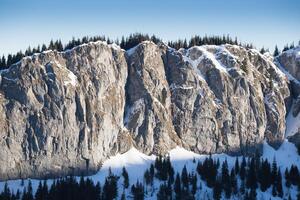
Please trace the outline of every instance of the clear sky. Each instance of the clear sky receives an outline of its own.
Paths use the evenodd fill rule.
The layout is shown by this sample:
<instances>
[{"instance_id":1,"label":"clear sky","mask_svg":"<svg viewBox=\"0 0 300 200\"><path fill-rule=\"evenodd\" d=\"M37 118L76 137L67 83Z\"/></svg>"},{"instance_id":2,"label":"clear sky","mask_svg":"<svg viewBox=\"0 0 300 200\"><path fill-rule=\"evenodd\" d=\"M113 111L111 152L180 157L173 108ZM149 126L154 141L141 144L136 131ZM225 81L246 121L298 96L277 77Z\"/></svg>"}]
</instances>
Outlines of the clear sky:
<instances>
[{"instance_id":1,"label":"clear sky","mask_svg":"<svg viewBox=\"0 0 300 200\"><path fill-rule=\"evenodd\" d=\"M146 0L51 0L0 0L0 55L26 49L29 45L33 47L43 43L48 44L51 39L61 39L65 43L74 37L105 35L114 39L130 33L138 32L155 34L165 40L169 40L188 37L197 34L202 35L217 35L228 34L233 37L237 36L241 41L251 42L259 48L263 46L272 49L276 43L282 49L283 44L300 41L300 0Z\"/></svg>"}]
</instances>

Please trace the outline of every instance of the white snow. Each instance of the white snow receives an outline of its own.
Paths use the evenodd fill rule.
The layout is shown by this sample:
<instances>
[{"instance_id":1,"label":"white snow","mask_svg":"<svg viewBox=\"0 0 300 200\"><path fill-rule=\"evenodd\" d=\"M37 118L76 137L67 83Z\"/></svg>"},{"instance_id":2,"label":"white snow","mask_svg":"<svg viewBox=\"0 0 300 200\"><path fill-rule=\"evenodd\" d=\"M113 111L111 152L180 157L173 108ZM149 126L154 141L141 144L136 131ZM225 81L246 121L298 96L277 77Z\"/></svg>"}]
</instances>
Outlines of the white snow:
<instances>
[{"instance_id":1,"label":"white snow","mask_svg":"<svg viewBox=\"0 0 300 200\"><path fill-rule=\"evenodd\" d=\"M195 70L199 76L200 79L205 80L205 76L203 75L198 67L199 63L204 59L209 59L212 63L213 67L217 68L220 72L228 74L228 71L231 70L231 67L227 67L222 64L218 59L218 57L222 54L223 54L227 55L229 59L233 59L234 62L236 62L236 56L231 53L226 49L225 45L218 46L214 45L204 45L202 46L194 46L187 50L183 49L182 49L178 51L182 53L184 61L190 63ZM202 55L196 59L191 59L190 52L195 48L197 48L200 52L201 50ZM214 49L217 51L214 53L210 52L208 49Z\"/></svg>"},{"instance_id":2,"label":"white snow","mask_svg":"<svg viewBox=\"0 0 300 200\"><path fill-rule=\"evenodd\" d=\"M267 105L268 108L273 111L273 112L278 114L277 107L275 103L273 102L272 101L272 96L275 95L273 91L272 93L267 94L264 98L264 102L266 106Z\"/></svg>"},{"instance_id":3,"label":"white snow","mask_svg":"<svg viewBox=\"0 0 300 200\"><path fill-rule=\"evenodd\" d=\"M105 178L108 174L110 167L113 173L121 177L118 182L119 192L119 197L123 191L122 187L123 179L121 175L123 166L125 167L129 175L129 180L130 184L134 184L138 180L143 182L143 176L146 169L149 169L151 163L154 163L156 156L152 155L148 156L140 152L134 148L123 154L118 154L105 161L102 167L98 173L88 177L92 179L95 183L99 181L103 185ZM267 159L271 162L275 158L279 167L281 168L281 172L284 173L285 168L294 165L300 167L300 157L297 153L297 148L286 140L284 142L278 150L274 149L265 142L263 145L263 153L262 158ZM181 172L183 167L186 166L188 171L196 173L197 161L203 161L208 155L197 154L180 147L176 147L168 153L176 174ZM207 187L198 175L198 187L201 183L202 189L196 193L196 199L201 199L209 197L212 198L212 189ZM233 168L236 157L229 156L225 154L212 154L213 159L219 159L221 164L226 158L229 168ZM21 180L12 180L7 182L8 186L15 191L18 189L23 192L23 186L21 186ZM155 179L154 186L154 192L152 196L150 192L147 194L145 199L156 199L156 193L161 183L159 180ZM268 199L272 196L271 188L265 192L257 191L258 195L257 197L261 199ZM35 180L31 180L33 187L34 192L37 188L39 180ZM293 198L296 194L296 187L289 190ZM0 182L0 191L3 190L5 182ZM49 186L52 184L53 180L48 180L47 182ZM125 194L130 195L130 189L127 189ZM27 186L29 180L25 180L24 186ZM238 197L234 197L231 199L238 199ZM238 157L241 163L242 158ZM80 177L76 177L78 181ZM287 190L284 186L284 190L287 191ZM194 158L196 162L193 162Z\"/></svg>"},{"instance_id":4,"label":"white snow","mask_svg":"<svg viewBox=\"0 0 300 200\"><path fill-rule=\"evenodd\" d=\"M77 82L77 78L74 74L74 73L68 70L69 71L68 76L68 80L66 80L64 81L64 85L69 85L70 84L75 87Z\"/></svg>"},{"instance_id":5,"label":"white snow","mask_svg":"<svg viewBox=\"0 0 300 200\"><path fill-rule=\"evenodd\" d=\"M108 46L115 50L123 50L123 51L125 50L121 49L122 48L118 45L114 43L110 44Z\"/></svg>"},{"instance_id":6,"label":"white snow","mask_svg":"<svg viewBox=\"0 0 300 200\"><path fill-rule=\"evenodd\" d=\"M186 85L179 86L174 83L173 82L170 86L170 90L182 89L183 90L190 90L195 88L192 86L184 86Z\"/></svg>"},{"instance_id":7,"label":"white snow","mask_svg":"<svg viewBox=\"0 0 300 200\"><path fill-rule=\"evenodd\" d=\"M132 115L133 116L137 111L142 109L144 105L144 101L143 98L141 98L136 101L134 103L131 107L127 107L125 112L126 114L125 119L124 117L124 122L126 125L129 121Z\"/></svg>"},{"instance_id":8,"label":"white snow","mask_svg":"<svg viewBox=\"0 0 300 200\"><path fill-rule=\"evenodd\" d=\"M156 44L151 41L142 41L142 42L135 46L127 50L126 53L129 57L130 55L131 57L132 53L133 55L136 50L140 45L151 44Z\"/></svg>"},{"instance_id":9,"label":"white snow","mask_svg":"<svg viewBox=\"0 0 300 200\"><path fill-rule=\"evenodd\" d=\"M199 58L195 60L190 59L188 56L183 55L183 60L186 62L190 63L191 65L197 73L200 80L205 80L205 79L201 72L198 68L199 63L201 62L202 58Z\"/></svg>"},{"instance_id":10,"label":"white snow","mask_svg":"<svg viewBox=\"0 0 300 200\"><path fill-rule=\"evenodd\" d=\"M286 140L284 140L284 141L278 150L273 149L270 145L267 144L267 142L264 142L263 149L263 153L262 157L269 160L269 162L272 162L274 158L275 158L279 167L281 167L281 171L283 172L284 171L286 167L290 167L292 165L296 165L299 169L300 165L300 157L294 144L291 143Z\"/></svg>"}]
</instances>

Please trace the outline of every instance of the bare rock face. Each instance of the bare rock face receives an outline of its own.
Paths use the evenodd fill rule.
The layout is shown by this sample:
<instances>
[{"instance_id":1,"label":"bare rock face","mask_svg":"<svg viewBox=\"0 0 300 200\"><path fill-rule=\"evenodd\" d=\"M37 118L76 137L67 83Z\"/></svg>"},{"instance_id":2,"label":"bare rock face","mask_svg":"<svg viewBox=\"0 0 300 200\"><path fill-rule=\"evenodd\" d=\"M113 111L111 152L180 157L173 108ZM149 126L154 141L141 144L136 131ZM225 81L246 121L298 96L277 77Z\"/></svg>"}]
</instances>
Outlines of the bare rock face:
<instances>
[{"instance_id":1,"label":"bare rock face","mask_svg":"<svg viewBox=\"0 0 300 200\"><path fill-rule=\"evenodd\" d=\"M203 153L218 152L230 152L251 151L251 147L255 147L259 144L266 138L268 142L275 146L283 140L285 128L285 110L284 99L289 96L289 92L285 75L281 73L273 63L267 60L264 56L253 50L247 50L241 47L229 45L222 46L210 46L194 47L187 50L182 50L178 51L168 49L165 58L168 71L168 78L172 94L173 122L176 131L184 143L184 146L197 152Z\"/></svg>"},{"instance_id":2,"label":"bare rock face","mask_svg":"<svg viewBox=\"0 0 300 200\"><path fill-rule=\"evenodd\" d=\"M286 102L290 95L287 76L280 71L269 56L261 54L255 50L248 50L242 47L231 45L215 46L211 45L177 50L172 49L163 44L157 45L151 42L144 42L126 52L115 45L108 45L102 42L85 44L65 52L50 51L24 58L20 62L1 72L0 81L0 179L9 179L21 177L36 177L55 176L69 174L92 173L99 169L106 158L118 152L125 152L133 146L146 153L165 153L178 145L199 153L213 153L217 152L236 153L248 153L259 147L265 139L275 147L283 141L285 129Z\"/></svg>"},{"instance_id":3,"label":"bare rock face","mask_svg":"<svg viewBox=\"0 0 300 200\"><path fill-rule=\"evenodd\" d=\"M127 68L124 51L119 48L99 42L79 46L72 50L62 53L51 51L25 58L5 71L1 72L0 95L0 136L1 149L0 154L0 179L7 179L31 176L40 177L69 174L69 173L94 172L100 168L102 161L110 155L117 151L116 143L118 134L122 129L125 100L125 92L124 88L127 77Z\"/></svg>"},{"instance_id":4,"label":"bare rock face","mask_svg":"<svg viewBox=\"0 0 300 200\"><path fill-rule=\"evenodd\" d=\"M288 50L279 55L275 60L276 64L287 74L290 80L290 84L289 86L291 91L292 103L291 102L289 112L287 116L286 130L286 136L289 140L297 145L300 145L300 46L298 46L298 47Z\"/></svg>"},{"instance_id":5,"label":"bare rock face","mask_svg":"<svg viewBox=\"0 0 300 200\"><path fill-rule=\"evenodd\" d=\"M125 121L127 129L129 130L136 143L137 147L147 153L155 152L156 153L164 153L177 145L180 145L180 141L173 127L170 107L171 103L171 96L168 83L166 77L163 61L161 57L161 52L158 46L151 42L145 42L127 52L128 60L128 80L126 89L127 93L127 104L125 116Z\"/></svg>"}]
</instances>

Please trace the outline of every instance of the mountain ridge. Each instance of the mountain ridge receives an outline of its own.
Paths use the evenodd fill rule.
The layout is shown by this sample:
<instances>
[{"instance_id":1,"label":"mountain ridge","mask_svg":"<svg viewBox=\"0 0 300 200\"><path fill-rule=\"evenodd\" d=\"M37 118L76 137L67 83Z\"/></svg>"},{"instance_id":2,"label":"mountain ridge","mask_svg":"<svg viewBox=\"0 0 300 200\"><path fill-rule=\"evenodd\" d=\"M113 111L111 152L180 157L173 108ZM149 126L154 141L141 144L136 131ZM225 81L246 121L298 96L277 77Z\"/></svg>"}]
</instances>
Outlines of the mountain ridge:
<instances>
[{"instance_id":1,"label":"mountain ridge","mask_svg":"<svg viewBox=\"0 0 300 200\"><path fill-rule=\"evenodd\" d=\"M0 179L7 179L33 176L40 177L60 175L72 173L94 173L101 167L101 163L108 157L118 152L125 152L133 146L146 153L163 153L178 145L190 150L201 153L225 152L230 153L248 153L260 147L265 138L275 147L284 140L286 107L285 101L290 97L287 78L278 72L276 66L259 52L232 45L212 46L193 47L186 51L172 49L163 44L157 45L149 41L143 42L130 50L124 51L119 46L99 41L81 45L65 52L50 51L23 58L20 62L1 72L0 86L1 98L1 125L2 131L1 146L6 149L2 152ZM244 107L238 102L244 100ZM255 83L256 78L262 85ZM274 81L275 87L269 85ZM247 128L247 123L253 127Z\"/></svg>"}]
</instances>

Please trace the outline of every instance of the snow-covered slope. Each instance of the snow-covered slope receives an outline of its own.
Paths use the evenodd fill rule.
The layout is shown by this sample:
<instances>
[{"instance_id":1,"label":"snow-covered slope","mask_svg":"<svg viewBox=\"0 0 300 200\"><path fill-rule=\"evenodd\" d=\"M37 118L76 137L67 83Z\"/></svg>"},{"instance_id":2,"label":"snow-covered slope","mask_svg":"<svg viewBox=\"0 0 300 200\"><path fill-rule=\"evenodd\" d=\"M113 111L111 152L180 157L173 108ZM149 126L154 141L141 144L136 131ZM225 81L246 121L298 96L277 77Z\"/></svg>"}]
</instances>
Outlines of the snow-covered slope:
<instances>
[{"instance_id":1,"label":"snow-covered slope","mask_svg":"<svg viewBox=\"0 0 300 200\"><path fill-rule=\"evenodd\" d=\"M118 154L105 161L100 171L96 174L88 177L97 183L98 181L103 185L105 178L108 174L110 168L113 173L120 176L121 178L118 183L119 185L119 196L121 196L123 185L122 186L123 180L121 175L123 166L125 167L129 175L130 185L135 184L138 180L143 182L143 177L145 170L149 168L151 163L154 163L156 156L154 155L148 156L140 152L134 148L123 154ZM274 149L265 142L264 145L262 158L267 159L271 162L275 158L282 172L284 172L285 168L295 164L299 169L300 165L300 157L297 153L297 150L294 144L290 143L286 140L277 151ZM206 155L200 155L184 149L180 147L177 147L169 152L170 158L175 171L180 173L185 165L189 172L196 172L197 162L202 161L208 156ZM203 188L196 193L197 199L201 199L212 198L212 189L207 187L203 181L198 176L198 185ZM215 159L219 159L221 164L226 158L229 168L233 167L236 157L229 156L225 154L214 154L211 156ZM12 180L7 182L8 186L15 191L18 189L22 191L24 186L21 186L21 180ZM257 199L277 199L272 196L271 188L263 193L258 190L257 195ZM158 190L159 186L162 182L155 179L154 186L154 193L148 193L145 199L156 199L156 193ZM296 197L296 188L292 187L289 191L284 187L285 193L289 193L292 197ZM39 180L31 180L33 186L33 190L36 190L38 185ZM5 182L0 182L0 190L2 192ZM130 195L130 188L125 191L128 198ZM48 180L47 182L50 186L54 180ZM28 179L24 181L25 187L28 183ZM241 163L242 158L238 157ZM238 197L233 197L233 199L238 199ZM79 177L77 177L78 181Z\"/></svg>"}]
</instances>

